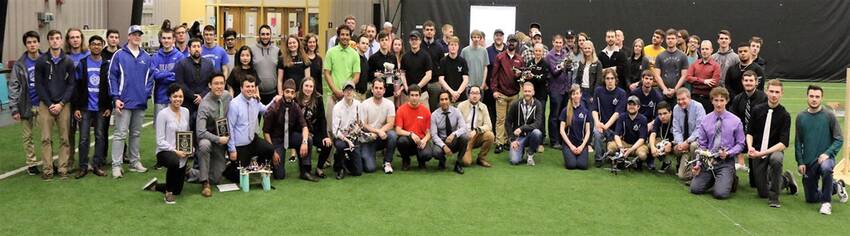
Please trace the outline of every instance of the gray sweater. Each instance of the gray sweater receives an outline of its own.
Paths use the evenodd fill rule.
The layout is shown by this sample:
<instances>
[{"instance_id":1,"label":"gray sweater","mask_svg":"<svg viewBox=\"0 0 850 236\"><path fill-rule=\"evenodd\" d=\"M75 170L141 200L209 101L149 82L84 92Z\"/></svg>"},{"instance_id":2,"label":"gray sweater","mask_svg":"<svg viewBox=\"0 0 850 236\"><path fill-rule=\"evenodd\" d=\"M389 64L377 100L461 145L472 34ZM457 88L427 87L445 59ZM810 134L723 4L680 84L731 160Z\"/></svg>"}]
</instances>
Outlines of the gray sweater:
<instances>
[{"instance_id":1,"label":"gray sweater","mask_svg":"<svg viewBox=\"0 0 850 236\"><path fill-rule=\"evenodd\" d=\"M254 68L260 80L258 87L261 94L270 94L277 93L277 65L280 54L280 50L274 43L270 43L267 47L262 46L259 42L257 44L249 46L253 54Z\"/></svg>"},{"instance_id":2,"label":"gray sweater","mask_svg":"<svg viewBox=\"0 0 850 236\"><path fill-rule=\"evenodd\" d=\"M723 52L718 51L710 57L720 64L720 84L725 84L725 80L726 74L729 68L734 65L740 62L739 56L731 49L727 50L729 51Z\"/></svg>"}]
</instances>

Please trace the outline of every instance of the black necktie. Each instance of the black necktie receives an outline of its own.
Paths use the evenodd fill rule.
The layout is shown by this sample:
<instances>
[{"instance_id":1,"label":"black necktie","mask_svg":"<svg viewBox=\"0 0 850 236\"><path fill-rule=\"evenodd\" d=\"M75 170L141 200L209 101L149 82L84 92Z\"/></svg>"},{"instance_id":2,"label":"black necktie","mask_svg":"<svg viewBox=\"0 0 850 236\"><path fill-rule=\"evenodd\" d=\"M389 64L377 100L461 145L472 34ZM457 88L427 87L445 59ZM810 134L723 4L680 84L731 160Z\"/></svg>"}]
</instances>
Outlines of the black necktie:
<instances>
[{"instance_id":1,"label":"black necktie","mask_svg":"<svg viewBox=\"0 0 850 236\"><path fill-rule=\"evenodd\" d=\"M689 130L688 111L687 109L683 109L684 114L684 118L683 123L684 121L683 129L684 133L683 134L683 141L688 139L690 131Z\"/></svg>"},{"instance_id":2,"label":"black necktie","mask_svg":"<svg viewBox=\"0 0 850 236\"><path fill-rule=\"evenodd\" d=\"M475 117L476 119L476 113L477 107L478 106L474 105L472 107L472 118L470 123L470 127L475 127L476 123Z\"/></svg>"},{"instance_id":3,"label":"black necktie","mask_svg":"<svg viewBox=\"0 0 850 236\"><path fill-rule=\"evenodd\" d=\"M451 125L449 116L450 112L443 112L443 113L445 117L445 123L446 137L448 137L449 133L453 132L453 130L452 125Z\"/></svg>"}]
</instances>

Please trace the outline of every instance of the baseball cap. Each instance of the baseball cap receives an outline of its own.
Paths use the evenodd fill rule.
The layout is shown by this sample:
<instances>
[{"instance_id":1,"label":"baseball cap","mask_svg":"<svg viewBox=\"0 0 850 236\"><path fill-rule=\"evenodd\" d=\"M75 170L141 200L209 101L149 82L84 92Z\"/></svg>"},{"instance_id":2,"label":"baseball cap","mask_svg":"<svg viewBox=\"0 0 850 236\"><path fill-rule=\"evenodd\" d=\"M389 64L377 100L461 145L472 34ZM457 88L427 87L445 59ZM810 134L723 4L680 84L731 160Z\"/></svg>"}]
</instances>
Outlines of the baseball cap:
<instances>
[{"instance_id":1,"label":"baseball cap","mask_svg":"<svg viewBox=\"0 0 850 236\"><path fill-rule=\"evenodd\" d=\"M638 97L634 95L632 95L628 97L627 103L631 103L640 104L640 101Z\"/></svg>"},{"instance_id":2,"label":"baseball cap","mask_svg":"<svg viewBox=\"0 0 850 236\"><path fill-rule=\"evenodd\" d=\"M343 90L353 89L355 88L354 84L350 81L348 82L344 85Z\"/></svg>"},{"instance_id":3,"label":"baseball cap","mask_svg":"<svg viewBox=\"0 0 850 236\"><path fill-rule=\"evenodd\" d=\"M422 37L421 33L417 30L413 30L413 32L412 30L408 36L408 38L415 37L419 38L420 40Z\"/></svg>"},{"instance_id":4,"label":"baseball cap","mask_svg":"<svg viewBox=\"0 0 850 236\"><path fill-rule=\"evenodd\" d=\"M535 28L543 30L542 29L540 24L536 22L532 22L529 26L529 28Z\"/></svg>"},{"instance_id":5,"label":"baseball cap","mask_svg":"<svg viewBox=\"0 0 850 236\"><path fill-rule=\"evenodd\" d=\"M145 33L142 31L142 27L139 25L131 25L128 29L128 35L131 34L138 32L140 35Z\"/></svg>"},{"instance_id":6,"label":"baseball cap","mask_svg":"<svg viewBox=\"0 0 850 236\"><path fill-rule=\"evenodd\" d=\"M500 34L504 35L504 33L502 29L497 29L494 31L494 35L499 34Z\"/></svg>"},{"instance_id":7,"label":"baseball cap","mask_svg":"<svg viewBox=\"0 0 850 236\"><path fill-rule=\"evenodd\" d=\"M532 38L536 36L541 36L542 38L542 33L539 31L533 31L532 30L531 35Z\"/></svg>"}]
</instances>

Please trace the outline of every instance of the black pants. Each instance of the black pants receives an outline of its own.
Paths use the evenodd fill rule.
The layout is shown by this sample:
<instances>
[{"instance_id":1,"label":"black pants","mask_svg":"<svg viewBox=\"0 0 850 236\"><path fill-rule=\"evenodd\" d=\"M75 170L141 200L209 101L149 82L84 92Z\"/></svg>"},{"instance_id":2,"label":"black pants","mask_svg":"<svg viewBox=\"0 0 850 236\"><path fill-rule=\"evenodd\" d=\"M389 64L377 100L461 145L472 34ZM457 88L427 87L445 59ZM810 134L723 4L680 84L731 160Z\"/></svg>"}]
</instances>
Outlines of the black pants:
<instances>
[{"instance_id":1,"label":"black pants","mask_svg":"<svg viewBox=\"0 0 850 236\"><path fill-rule=\"evenodd\" d=\"M332 147L325 147L321 140L315 141L317 140L313 140L313 144L316 148L316 152L318 153L317 168L318 169L319 169L323 168L329 157L332 149Z\"/></svg>"},{"instance_id":2,"label":"black pants","mask_svg":"<svg viewBox=\"0 0 850 236\"><path fill-rule=\"evenodd\" d=\"M334 163L333 168L335 172L340 172L345 168L350 175L356 176L360 176L363 172L363 163L360 157L358 152L354 150L350 150L348 143L341 139L334 139L334 146L336 150L334 154Z\"/></svg>"},{"instance_id":3,"label":"black pants","mask_svg":"<svg viewBox=\"0 0 850 236\"><path fill-rule=\"evenodd\" d=\"M271 163L274 152L274 146L264 140L255 134L255 136L251 143L247 145L236 147L237 155L237 160L241 166L248 166L250 163L252 158L256 156L259 164Z\"/></svg>"},{"instance_id":4,"label":"black pants","mask_svg":"<svg viewBox=\"0 0 850 236\"><path fill-rule=\"evenodd\" d=\"M301 142L303 141L300 132L290 133L289 140L289 149L294 149L295 154L299 161L299 170L301 174L311 171L311 150L308 145L307 155L305 156L301 156L300 153ZM286 150L284 150L283 139L273 139L273 141L276 153L280 156L281 160L279 164L273 166L273 177L276 179L285 179L285 164L289 156L286 154ZM310 143L309 137L308 139L308 144Z\"/></svg>"},{"instance_id":5,"label":"black pants","mask_svg":"<svg viewBox=\"0 0 850 236\"><path fill-rule=\"evenodd\" d=\"M492 89L488 89L483 91L483 94L482 101L486 106L487 107L490 118L491 124L495 125L497 117L496 116L496 101L493 95L493 91ZM493 130L495 133L496 128L494 125Z\"/></svg>"},{"instance_id":6,"label":"black pants","mask_svg":"<svg viewBox=\"0 0 850 236\"><path fill-rule=\"evenodd\" d=\"M784 155L782 152L777 152L769 155L764 158L757 158L751 159L751 168L750 177L756 186L759 197L764 198L768 198L772 201L778 201L780 191L784 184L782 176L781 177L782 171Z\"/></svg>"},{"instance_id":7,"label":"black pants","mask_svg":"<svg viewBox=\"0 0 850 236\"><path fill-rule=\"evenodd\" d=\"M711 102L711 99L707 96L695 94L693 94L693 100L699 102L703 107L706 113L707 114L713 111L713 106Z\"/></svg>"},{"instance_id":8,"label":"black pants","mask_svg":"<svg viewBox=\"0 0 850 236\"><path fill-rule=\"evenodd\" d=\"M416 155L419 162L422 163L429 161L434 156L432 153L432 149L430 146L433 144L427 144L425 148L420 151L417 146L410 136L403 136L398 138L397 148L402 158L405 162L409 162L409 157L412 155Z\"/></svg>"},{"instance_id":9,"label":"black pants","mask_svg":"<svg viewBox=\"0 0 850 236\"><path fill-rule=\"evenodd\" d=\"M162 151L156 154L157 160L157 164L167 168L166 175L166 182L162 184L157 185L156 189L161 192L170 192L178 196L182 191L185 180L186 166L180 166L180 159L174 151Z\"/></svg>"}]
</instances>

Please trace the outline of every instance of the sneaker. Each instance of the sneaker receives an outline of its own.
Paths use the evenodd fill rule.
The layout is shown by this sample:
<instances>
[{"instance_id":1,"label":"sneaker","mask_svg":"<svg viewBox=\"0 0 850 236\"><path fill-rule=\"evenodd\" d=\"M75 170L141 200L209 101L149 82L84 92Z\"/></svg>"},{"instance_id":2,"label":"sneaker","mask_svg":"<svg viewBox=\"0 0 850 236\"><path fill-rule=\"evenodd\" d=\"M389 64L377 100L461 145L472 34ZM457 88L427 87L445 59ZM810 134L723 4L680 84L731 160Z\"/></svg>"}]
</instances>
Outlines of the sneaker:
<instances>
[{"instance_id":1,"label":"sneaker","mask_svg":"<svg viewBox=\"0 0 850 236\"><path fill-rule=\"evenodd\" d=\"M831 204L829 203L822 203L821 207L819 211L821 214L826 215L831 215Z\"/></svg>"},{"instance_id":2,"label":"sneaker","mask_svg":"<svg viewBox=\"0 0 850 236\"><path fill-rule=\"evenodd\" d=\"M736 171L747 172L747 173L749 172L749 168L745 165L740 164L736 163L735 166Z\"/></svg>"},{"instance_id":3,"label":"sneaker","mask_svg":"<svg viewBox=\"0 0 850 236\"><path fill-rule=\"evenodd\" d=\"M156 187L158 183L158 179L157 178L153 178L145 184L142 189L144 191L156 191Z\"/></svg>"},{"instance_id":4,"label":"sneaker","mask_svg":"<svg viewBox=\"0 0 850 236\"><path fill-rule=\"evenodd\" d=\"M393 173L393 169L391 163L387 162L388 163L384 163L384 170L385 174L391 174Z\"/></svg>"},{"instance_id":5,"label":"sneaker","mask_svg":"<svg viewBox=\"0 0 850 236\"><path fill-rule=\"evenodd\" d=\"M123 176L122 172L123 172L121 167L113 167L112 170L112 175L114 179L122 178Z\"/></svg>"},{"instance_id":6,"label":"sneaker","mask_svg":"<svg viewBox=\"0 0 850 236\"><path fill-rule=\"evenodd\" d=\"M798 187L795 179L790 171L786 170L785 170L782 175L784 179L785 183L784 189L785 188L787 188L790 194L795 195L798 191Z\"/></svg>"},{"instance_id":7,"label":"sneaker","mask_svg":"<svg viewBox=\"0 0 850 236\"><path fill-rule=\"evenodd\" d=\"M839 197L841 203L847 203L848 201L848 194L846 190L846 185L843 180L839 180L837 183L837 188L836 190Z\"/></svg>"},{"instance_id":8,"label":"sneaker","mask_svg":"<svg viewBox=\"0 0 850 236\"><path fill-rule=\"evenodd\" d=\"M779 202L780 201L770 201L769 203L769 207L774 208L780 208L781 206Z\"/></svg>"},{"instance_id":9,"label":"sneaker","mask_svg":"<svg viewBox=\"0 0 850 236\"><path fill-rule=\"evenodd\" d=\"M35 166L30 166L27 170L28 175L35 176L35 175L39 175L40 173L39 169Z\"/></svg>"},{"instance_id":10,"label":"sneaker","mask_svg":"<svg viewBox=\"0 0 850 236\"><path fill-rule=\"evenodd\" d=\"M527 165L530 166L535 166L536 164L533 156L532 155L528 155L527 158Z\"/></svg>"},{"instance_id":11,"label":"sneaker","mask_svg":"<svg viewBox=\"0 0 850 236\"><path fill-rule=\"evenodd\" d=\"M175 204L176 204L176 200L174 196L171 192L166 192L164 198L165 204L170 204L168 205Z\"/></svg>"},{"instance_id":12,"label":"sneaker","mask_svg":"<svg viewBox=\"0 0 850 236\"><path fill-rule=\"evenodd\" d=\"M147 169L140 163L142 162L137 162L137 163L130 165L130 166L129 170L135 172L143 173L147 172Z\"/></svg>"},{"instance_id":13,"label":"sneaker","mask_svg":"<svg viewBox=\"0 0 850 236\"><path fill-rule=\"evenodd\" d=\"M503 152L504 151L506 150L503 149L503 145L499 145L497 144L495 149L494 152L495 154L499 154Z\"/></svg>"}]
</instances>

